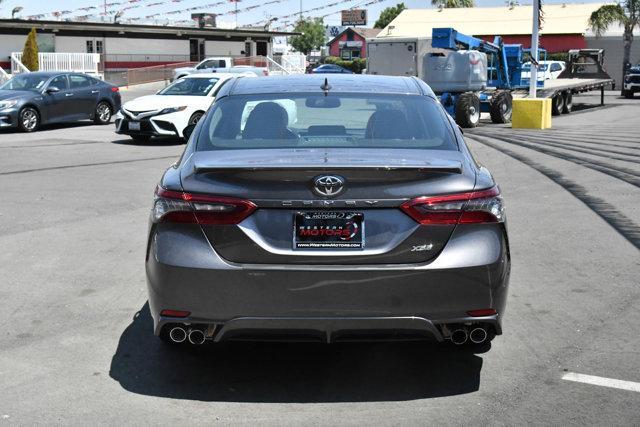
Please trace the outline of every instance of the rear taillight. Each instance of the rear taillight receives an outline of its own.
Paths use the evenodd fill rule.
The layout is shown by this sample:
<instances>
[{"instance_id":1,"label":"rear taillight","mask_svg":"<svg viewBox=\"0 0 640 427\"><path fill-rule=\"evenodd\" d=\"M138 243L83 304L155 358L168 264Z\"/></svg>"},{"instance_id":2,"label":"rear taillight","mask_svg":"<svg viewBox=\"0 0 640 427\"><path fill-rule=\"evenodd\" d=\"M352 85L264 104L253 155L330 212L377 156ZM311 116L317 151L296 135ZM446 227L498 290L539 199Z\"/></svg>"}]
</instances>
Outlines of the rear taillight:
<instances>
[{"instance_id":1,"label":"rear taillight","mask_svg":"<svg viewBox=\"0 0 640 427\"><path fill-rule=\"evenodd\" d=\"M448 224L471 223L489 223L504 222L505 214L503 202L498 187L495 186L489 189L471 192L436 196L428 196L416 198L406 202L400 207L404 212L420 224Z\"/></svg>"},{"instance_id":2,"label":"rear taillight","mask_svg":"<svg viewBox=\"0 0 640 427\"><path fill-rule=\"evenodd\" d=\"M111 91L114 92L119 92L119 87L114 87L116 86L112 87L111 86Z\"/></svg>"},{"instance_id":3,"label":"rear taillight","mask_svg":"<svg viewBox=\"0 0 640 427\"><path fill-rule=\"evenodd\" d=\"M223 197L194 194L168 190L158 187L156 190L153 211L153 217L156 222L164 222L210 224L237 224L246 218L256 209L256 205L250 201L228 197Z\"/></svg>"}]
</instances>

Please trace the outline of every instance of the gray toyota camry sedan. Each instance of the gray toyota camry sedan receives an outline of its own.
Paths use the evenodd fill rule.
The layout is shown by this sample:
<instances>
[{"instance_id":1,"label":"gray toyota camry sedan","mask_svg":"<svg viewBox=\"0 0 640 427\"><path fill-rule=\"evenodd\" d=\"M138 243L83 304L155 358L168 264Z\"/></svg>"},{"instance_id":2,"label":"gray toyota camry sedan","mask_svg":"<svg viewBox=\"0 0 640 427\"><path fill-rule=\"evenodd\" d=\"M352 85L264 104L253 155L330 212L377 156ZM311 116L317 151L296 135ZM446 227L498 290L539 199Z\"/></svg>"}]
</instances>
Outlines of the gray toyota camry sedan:
<instances>
[{"instance_id":1,"label":"gray toyota camry sedan","mask_svg":"<svg viewBox=\"0 0 640 427\"><path fill-rule=\"evenodd\" d=\"M422 339L474 345L489 341L501 334L510 270L510 257L503 199L489 171L474 161L455 122L446 114L428 85L415 78L356 75L304 75L232 80L221 89L212 107L194 129L181 159L165 172L156 190L151 216L146 261L150 307L156 335L167 342L199 344L229 340L293 340L331 342L357 340Z\"/></svg>"}]
</instances>

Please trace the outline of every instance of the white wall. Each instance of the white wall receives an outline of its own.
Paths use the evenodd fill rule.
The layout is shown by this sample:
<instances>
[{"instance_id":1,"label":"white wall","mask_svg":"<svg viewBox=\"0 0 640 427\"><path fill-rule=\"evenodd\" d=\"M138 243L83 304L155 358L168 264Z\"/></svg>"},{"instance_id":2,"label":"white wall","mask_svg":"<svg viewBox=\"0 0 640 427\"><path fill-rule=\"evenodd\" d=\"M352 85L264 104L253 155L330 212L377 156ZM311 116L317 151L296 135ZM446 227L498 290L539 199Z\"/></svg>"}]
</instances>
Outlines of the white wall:
<instances>
[{"instance_id":1,"label":"white wall","mask_svg":"<svg viewBox=\"0 0 640 427\"><path fill-rule=\"evenodd\" d=\"M209 41L208 39L205 43L205 52L206 56L234 56L241 55L241 51L243 51L245 47L244 42L232 41ZM186 53L189 54L189 47L187 43L187 48Z\"/></svg>"},{"instance_id":2,"label":"white wall","mask_svg":"<svg viewBox=\"0 0 640 427\"><path fill-rule=\"evenodd\" d=\"M171 55L189 55L189 42L187 39L183 40L177 39L148 39L126 38L114 38L106 37L105 53L110 54L139 54L156 55L160 54Z\"/></svg>"},{"instance_id":3,"label":"white wall","mask_svg":"<svg viewBox=\"0 0 640 427\"><path fill-rule=\"evenodd\" d=\"M26 35L0 35L0 62L6 62L10 61L9 57L12 52L22 52L26 39Z\"/></svg>"},{"instance_id":4,"label":"white wall","mask_svg":"<svg viewBox=\"0 0 640 427\"><path fill-rule=\"evenodd\" d=\"M55 36L55 48L56 52L61 53L86 53L86 40L93 39L88 37L64 36Z\"/></svg>"}]
</instances>

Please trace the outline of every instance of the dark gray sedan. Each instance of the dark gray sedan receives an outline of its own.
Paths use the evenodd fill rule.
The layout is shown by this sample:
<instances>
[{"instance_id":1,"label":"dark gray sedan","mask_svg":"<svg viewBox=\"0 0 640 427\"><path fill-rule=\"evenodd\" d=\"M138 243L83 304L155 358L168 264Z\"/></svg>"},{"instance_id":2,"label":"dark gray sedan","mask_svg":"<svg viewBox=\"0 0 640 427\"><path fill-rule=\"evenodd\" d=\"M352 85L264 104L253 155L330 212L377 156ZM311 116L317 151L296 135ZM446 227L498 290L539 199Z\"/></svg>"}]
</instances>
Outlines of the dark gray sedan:
<instances>
[{"instance_id":1,"label":"dark gray sedan","mask_svg":"<svg viewBox=\"0 0 640 427\"><path fill-rule=\"evenodd\" d=\"M479 345L500 334L509 278L510 260L504 205L500 192L489 171L475 162L455 122L447 115L429 87L416 78L348 75L322 76L309 75L234 80L222 87L212 107L194 128L181 160L166 171L157 188L151 216L146 262L150 307L156 334L167 342L200 344L235 339L311 340L329 342L367 339L420 339Z\"/></svg>"},{"instance_id":2,"label":"dark gray sedan","mask_svg":"<svg viewBox=\"0 0 640 427\"><path fill-rule=\"evenodd\" d=\"M110 122L113 113L119 110L121 105L121 99L118 87L84 74L59 72L31 72L17 75L0 86L0 128L17 128L26 132L36 131L41 125L62 122L69 122L89 119L98 124L106 124Z\"/></svg>"}]
</instances>

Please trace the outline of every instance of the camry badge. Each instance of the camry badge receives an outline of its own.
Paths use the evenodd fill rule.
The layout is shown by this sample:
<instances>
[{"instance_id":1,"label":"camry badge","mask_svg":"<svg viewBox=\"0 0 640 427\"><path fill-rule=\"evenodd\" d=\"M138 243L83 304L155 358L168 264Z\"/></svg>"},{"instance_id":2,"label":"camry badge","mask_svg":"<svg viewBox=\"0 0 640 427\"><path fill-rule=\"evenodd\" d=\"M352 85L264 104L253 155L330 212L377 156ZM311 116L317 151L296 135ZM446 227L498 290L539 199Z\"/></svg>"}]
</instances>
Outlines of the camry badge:
<instances>
[{"instance_id":1,"label":"camry badge","mask_svg":"<svg viewBox=\"0 0 640 427\"><path fill-rule=\"evenodd\" d=\"M344 189L345 179L339 176L333 175L323 175L315 178L313 184L313 191L317 194L321 196L329 197L333 197L338 195L343 192Z\"/></svg>"}]
</instances>

